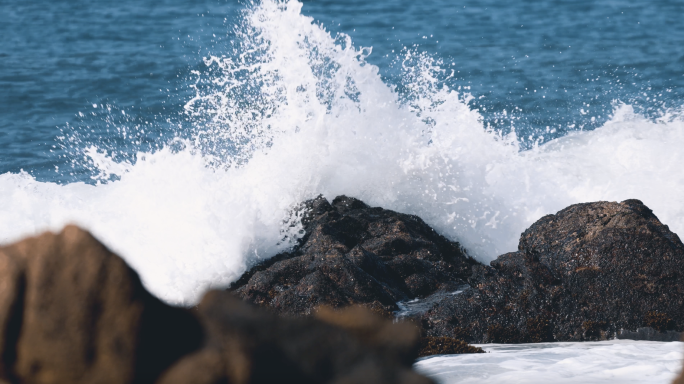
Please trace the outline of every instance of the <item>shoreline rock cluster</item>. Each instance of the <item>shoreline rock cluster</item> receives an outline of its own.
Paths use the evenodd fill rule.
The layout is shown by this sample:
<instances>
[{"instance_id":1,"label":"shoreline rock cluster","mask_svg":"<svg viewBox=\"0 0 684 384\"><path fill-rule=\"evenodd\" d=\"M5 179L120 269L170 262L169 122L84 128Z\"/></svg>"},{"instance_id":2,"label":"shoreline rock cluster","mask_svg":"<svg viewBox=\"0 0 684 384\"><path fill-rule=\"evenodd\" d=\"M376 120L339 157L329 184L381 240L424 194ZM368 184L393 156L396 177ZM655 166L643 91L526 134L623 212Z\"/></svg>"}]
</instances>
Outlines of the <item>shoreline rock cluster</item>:
<instances>
[{"instance_id":1,"label":"shoreline rock cluster","mask_svg":"<svg viewBox=\"0 0 684 384\"><path fill-rule=\"evenodd\" d=\"M604 340L612 338L663 341L681 340L684 327L684 246L678 236L672 232L639 200L577 204L540 219L522 234L518 251L499 256L487 266L471 259L458 243L448 244L419 218L371 207L356 199L340 195L330 203L321 198L306 202L307 216L303 222L306 234L293 249L251 269L229 289L240 298L280 313L305 316L318 305L341 306L359 304L385 314L389 311L400 319L413 321L421 327L421 355L482 352L466 343L507 343ZM674 382L684 384L684 374ZM431 281L420 286L414 282ZM400 308L392 305L399 300Z\"/></svg>"},{"instance_id":2,"label":"shoreline rock cluster","mask_svg":"<svg viewBox=\"0 0 684 384\"><path fill-rule=\"evenodd\" d=\"M280 313L304 316L320 305L336 307L359 304L385 314L392 313L420 325L423 337L448 338L474 343L509 343L602 340L617 338L660 340L680 340L684 324L684 244L641 201L633 200L577 204L540 219L522 234L518 251L499 256L488 266L473 260L459 245L440 236L419 218L369 206L354 198L339 196L330 203L321 197L306 203L308 215L303 222L306 234L293 249L253 268L229 289L242 299ZM396 302L403 302L407 310L399 311Z\"/></svg>"},{"instance_id":3,"label":"shoreline rock cluster","mask_svg":"<svg viewBox=\"0 0 684 384\"><path fill-rule=\"evenodd\" d=\"M468 343L509 343L622 339L678 341L684 330L684 244L640 201L579 203L537 221L521 235L518 251L499 256L487 266L473 259L458 243L447 240L417 217L367 205L356 199L341 195L330 202L321 197L302 204L304 235L292 249L253 267L226 290L208 292L197 307L190 309L170 307L146 292L134 270L84 230L69 225L59 234L47 233L0 248L0 383L235 383L386 383L427 384L433 382L411 370L417 356L484 352Z\"/></svg>"},{"instance_id":4,"label":"shoreline rock cluster","mask_svg":"<svg viewBox=\"0 0 684 384\"><path fill-rule=\"evenodd\" d=\"M469 280L471 289L441 301L418 318L428 335L451 336L478 343L502 343L603 340L617 338L679 340L684 323L684 246L677 235L659 221L650 209L637 200L628 200L621 203L601 202L572 205L556 214L542 217L522 234L518 251L501 255L488 266L478 265Z\"/></svg>"}]
</instances>

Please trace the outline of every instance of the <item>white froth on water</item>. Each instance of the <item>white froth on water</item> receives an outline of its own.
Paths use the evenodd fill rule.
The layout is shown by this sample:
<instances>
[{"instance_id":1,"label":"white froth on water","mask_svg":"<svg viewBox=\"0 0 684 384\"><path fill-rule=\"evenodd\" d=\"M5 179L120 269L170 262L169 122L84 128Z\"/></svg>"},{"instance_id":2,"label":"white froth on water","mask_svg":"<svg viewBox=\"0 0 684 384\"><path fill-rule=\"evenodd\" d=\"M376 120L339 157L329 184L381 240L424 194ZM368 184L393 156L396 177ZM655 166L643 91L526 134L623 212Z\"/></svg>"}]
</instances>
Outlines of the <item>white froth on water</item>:
<instances>
[{"instance_id":1,"label":"white froth on water","mask_svg":"<svg viewBox=\"0 0 684 384\"><path fill-rule=\"evenodd\" d=\"M605 342L563 343L551 343L504 345L489 344L480 346L490 353L465 355L437 356L421 360L414 365L417 371L430 377L441 384L507 384L511 383L542 384L552 383L613 384L621 383L648 384L670 384L681 370L681 362L684 355L683 342L658 342L618 340Z\"/></svg>"},{"instance_id":2,"label":"white froth on water","mask_svg":"<svg viewBox=\"0 0 684 384\"><path fill-rule=\"evenodd\" d=\"M427 56L406 51L404 71L409 95L401 99L363 59L371 50L354 48L348 36L334 37L301 13L301 3L265 0L250 7L237 28L236 55L206 58L207 72L197 72L196 96L186 104L186 111L195 124L191 139L181 151L176 143L154 153L139 153L134 163L118 163L93 146L82 150L104 181L114 174L120 179L93 186L80 183L61 185L38 182L26 173L0 175L0 244L48 229L56 230L70 221L86 227L134 266L151 292L172 303L193 304L209 286L223 286L238 278L250 264L286 248L298 227L288 221L288 212L295 204L322 193L329 200L340 194L358 197L370 204L418 215L444 235L463 244L470 254L485 262L516 247L520 233L538 218L577 202L639 198L676 232L684 233L684 154L684 119L671 115L654 122L635 114L629 105L616 104L613 118L603 127L591 132L578 132L521 153L514 135L504 137L485 128L479 113L468 106L468 96L438 85L439 65Z\"/></svg>"}]
</instances>

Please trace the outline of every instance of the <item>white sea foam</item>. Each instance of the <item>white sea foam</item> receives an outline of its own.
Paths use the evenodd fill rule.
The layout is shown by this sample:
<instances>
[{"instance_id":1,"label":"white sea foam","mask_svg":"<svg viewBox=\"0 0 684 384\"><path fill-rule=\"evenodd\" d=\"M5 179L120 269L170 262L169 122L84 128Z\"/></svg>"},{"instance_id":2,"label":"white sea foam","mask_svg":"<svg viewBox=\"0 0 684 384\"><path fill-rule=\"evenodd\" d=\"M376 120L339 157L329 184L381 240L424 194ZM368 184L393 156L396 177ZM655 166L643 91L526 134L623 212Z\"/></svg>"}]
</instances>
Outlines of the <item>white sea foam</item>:
<instances>
[{"instance_id":1,"label":"white sea foam","mask_svg":"<svg viewBox=\"0 0 684 384\"><path fill-rule=\"evenodd\" d=\"M301 3L266 0L249 8L237 30L236 55L206 58L207 71L197 72L196 95L185 107L195 124L190 140L178 151L178 142L154 153L139 153L135 162L117 162L94 146L82 149L104 182L95 186L78 183L63 186L38 182L26 173L0 175L0 244L48 229L56 230L69 221L83 225L126 259L140 273L149 290L172 303L193 304L208 287L225 285L237 278L249 264L285 248L298 228L287 221L291 206L321 193L329 199L341 194L358 197L369 204L419 215L445 236L461 242L470 253L485 262L506 251L514 250L520 233L539 217L559 210L573 203L600 200L642 199L675 232L684 233L684 119L671 115L654 122L635 114L629 105L616 104L613 119L593 132L577 132L522 153L513 134L505 137L486 129L478 112L468 106L468 95L438 85L439 64L426 56L406 51L404 71L409 94L402 99L379 77L377 68L363 61L370 49L355 49L348 36L333 37L301 12ZM121 179L104 183L113 173Z\"/></svg>"},{"instance_id":2,"label":"white sea foam","mask_svg":"<svg viewBox=\"0 0 684 384\"><path fill-rule=\"evenodd\" d=\"M533 384L560 383L605 384L614 383L669 384L681 370L681 361L684 356L683 343L679 342L664 343L660 342L617 340L606 342L522 344L516 345L498 345L490 344L480 346L490 353L463 355L439 356L423 359L415 364L415 369L442 384L465 384L469 383L488 384L520 383Z\"/></svg>"}]
</instances>

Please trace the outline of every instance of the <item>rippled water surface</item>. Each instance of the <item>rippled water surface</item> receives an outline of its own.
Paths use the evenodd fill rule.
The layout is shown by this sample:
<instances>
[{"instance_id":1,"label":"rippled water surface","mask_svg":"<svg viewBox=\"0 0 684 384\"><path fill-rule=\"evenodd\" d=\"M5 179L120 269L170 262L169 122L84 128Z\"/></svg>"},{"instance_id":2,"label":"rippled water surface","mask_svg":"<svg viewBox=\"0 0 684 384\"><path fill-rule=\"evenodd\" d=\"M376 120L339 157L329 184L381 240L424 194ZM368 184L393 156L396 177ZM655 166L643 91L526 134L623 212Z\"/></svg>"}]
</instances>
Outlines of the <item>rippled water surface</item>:
<instances>
[{"instance_id":1,"label":"rippled water surface","mask_svg":"<svg viewBox=\"0 0 684 384\"><path fill-rule=\"evenodd\" d=\"M477 98L470 103L479 109L488 123L506 132L516 126L521 136L543 141L572 130L597 128L610 118L615 99L633 105L641 112L652 117L681 107L684 81L684 27L684 4L680 1L523 1L519 2L434 0L421 2L402 0L367 1L349 0L305 0L302 11L333 33L348 33L357 47L373 47L367 61L378 66L386 81L402 90L399 72L403 50L408 47L443 61L444 79L454 73L447 83L455 88L466 87ZM2 43L0 49L0 173L25 170L45 181L89 180L83 169L54 173L54 167L67 164L52 147L63 129L100 132L105 117L91 105L109 105L128 112L128 117L108 117L122 123L147 125L156 133L145 140L159 142L157 131L167 138L178 134L177 125L184 120L182 105L190 98L191 71L202 67L202 56L230 54L231 27L249 3L232 1L173 1L145 2L124 0L115 2L58 0L54 1L0 1ZM119 144L131 151L135 145L123 142Z\"/></svg>"}]
</instances>

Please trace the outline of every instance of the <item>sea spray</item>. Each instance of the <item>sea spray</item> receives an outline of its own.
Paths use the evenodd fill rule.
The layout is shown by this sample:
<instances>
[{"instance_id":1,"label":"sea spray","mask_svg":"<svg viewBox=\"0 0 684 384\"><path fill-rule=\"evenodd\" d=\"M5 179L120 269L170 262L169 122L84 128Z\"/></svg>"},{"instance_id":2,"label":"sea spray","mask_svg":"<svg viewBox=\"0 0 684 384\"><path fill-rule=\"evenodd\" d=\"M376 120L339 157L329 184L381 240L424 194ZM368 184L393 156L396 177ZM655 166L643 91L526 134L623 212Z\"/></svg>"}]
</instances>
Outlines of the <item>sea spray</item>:
<instances>
[{"instance_id":1,"label":"sea spray","mask_svg":"<svg viewBox=\"0 0 684 384\"><path fill-rule=\"evenodd\" d=\"M684 171L683 167L684 120L675 113L654 121L635 114L629 105L615 103L613 116L603 127L590 132L579 132L521 151L515 131L505 136L486 127L478 111L469 106L469 94L448 88L439 79L450 74L428 55L409 50L402 52L404 83L402 94L383 82L377 67L364 61L371 49L354 47L348 35L332 36L310 18L301 14L302 3L266 0L248 7L235 30L234 52L205 58L205 68L194 73L194 95L184 107L193 127L172 141L159 143L160 149L118 159L110 149L88 145L77 148L94 173L97 184L74 183L65 185L38 182L26 173L0 175L0 244L72 222L88 228L136 269L151 292L172 303L193 304L208 287L227 285L253 264L289 247L300 230L296 222L289 221L291 209L303 200L322 194L329 199L341 194L357 197L369 204L420 216L443 235L460 242L472 255L485 262L516 247L519 234L538 218L575 202L641 198L675 232L684 233Z\"/></svg>"}]
</instances>

